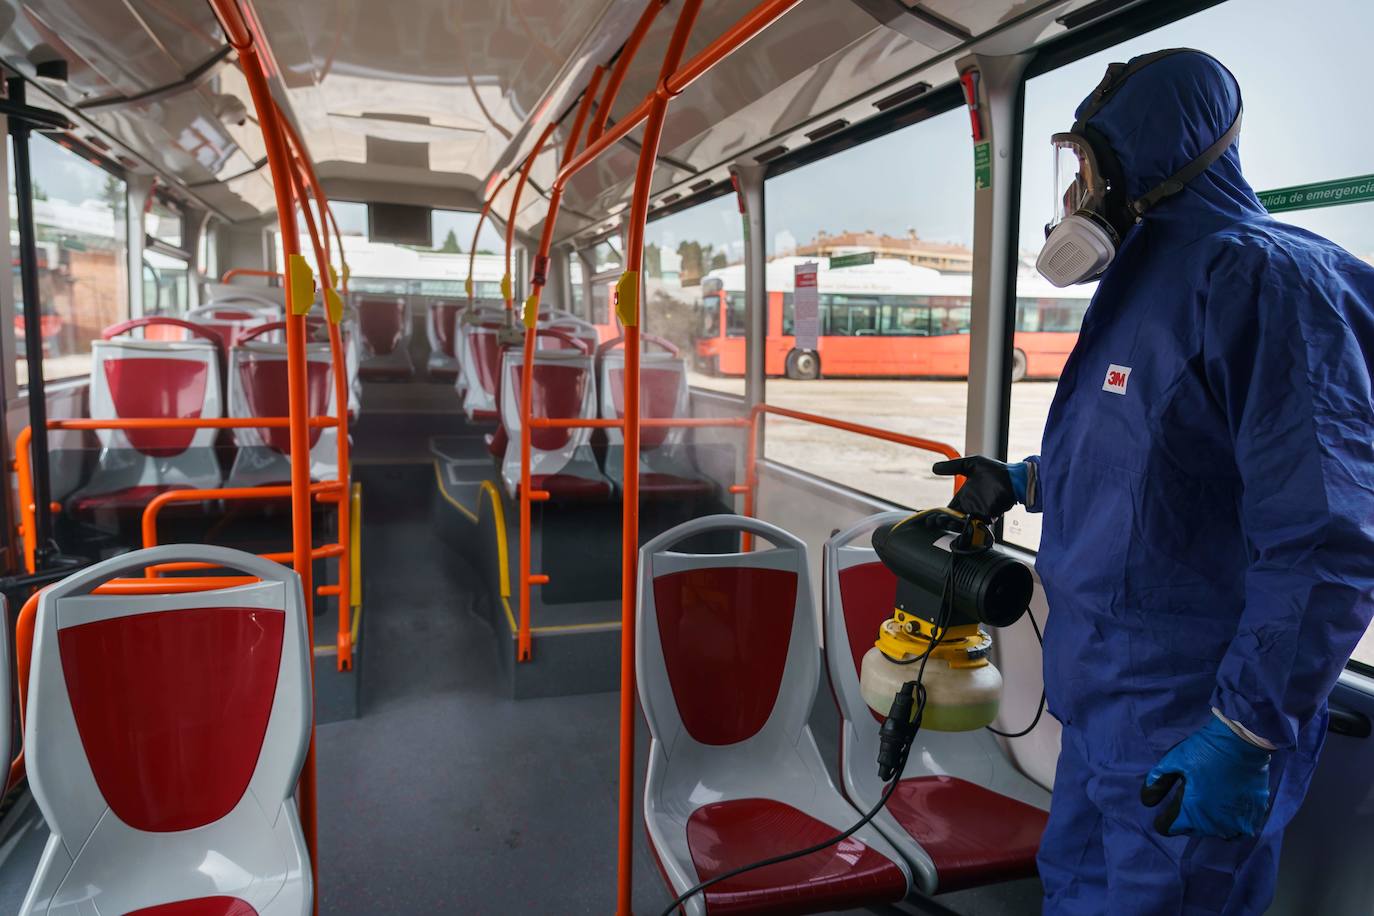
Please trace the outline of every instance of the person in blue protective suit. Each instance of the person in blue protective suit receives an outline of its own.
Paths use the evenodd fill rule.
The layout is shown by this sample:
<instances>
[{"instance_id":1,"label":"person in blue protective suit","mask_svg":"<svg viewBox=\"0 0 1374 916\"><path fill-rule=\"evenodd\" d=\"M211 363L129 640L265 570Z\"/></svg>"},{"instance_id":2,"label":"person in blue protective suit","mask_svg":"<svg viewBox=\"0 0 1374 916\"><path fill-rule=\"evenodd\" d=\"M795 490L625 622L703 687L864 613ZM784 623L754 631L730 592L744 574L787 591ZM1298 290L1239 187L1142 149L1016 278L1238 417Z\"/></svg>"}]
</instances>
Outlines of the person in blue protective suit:
<instances>
[{"instance_id":1,"label":"person in blue protective suit","mask_svg":"<svg viewBox=\"0 0 1374 916\"><path fill-rule=\"evenodd\" d=\"M952 505L984 517L998 516L1017 501L1044 515L1037 566L1050 607L1043 673L1051 712L1063 725L1062 748L1039 862L1047 914L1260 914L1272 900L1283 832L1304 799L1326 733L1326 699L1374 612L1374 408L1369 371L1374 355L1374 270L1326 239L1269 218L1242 174L1237 144L1242 95L1233 76L1210 55L1185 50L1151 54L1114 68L1078 110L1074 131L1054 136L1057 153L1069 160L1060 189L1065 211L1050 232L1038 266L1053 283L1101 279L1048 413L1041 455L1011 466L979 456L940 464L937 472L969 476Z\"/></svg>"}]
</instances>

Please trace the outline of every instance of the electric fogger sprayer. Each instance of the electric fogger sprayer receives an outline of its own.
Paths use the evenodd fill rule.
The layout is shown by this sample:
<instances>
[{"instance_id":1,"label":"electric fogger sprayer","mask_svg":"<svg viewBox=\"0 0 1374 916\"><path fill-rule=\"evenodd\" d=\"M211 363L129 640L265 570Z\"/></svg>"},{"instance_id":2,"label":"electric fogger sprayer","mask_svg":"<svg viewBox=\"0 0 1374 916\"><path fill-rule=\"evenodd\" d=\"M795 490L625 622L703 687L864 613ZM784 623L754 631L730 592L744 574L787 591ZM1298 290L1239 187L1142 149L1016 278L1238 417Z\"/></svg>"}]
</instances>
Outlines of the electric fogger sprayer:
<instances>
[{"instance_id":1,"label":"electric fogger sprayer","mask_svg":"<svg viewBox=\"0 0 1374 916\"><path fill-rule=\"evenodd\" d=\"M847 839L878 815L899 783L917 730L923 727L941 731L969 731L990 726L998 711L1003 679L989 658L993 640L984 627L1008 627L1026 614L1034 587L1030 569L997 546L986 521L945 507L922 511L874 531L871 542L881 562L897 577L893 615L881 624L875 644L862 659L859 684L864 701L877 713L886 717L880 730L879 777L887 785L875 806L847 830L815 845L745 865L710 878L680 894L662 913L669 916L686 900L710 886L748 871L813 854Z\"/></svg>"},{"instance_id":2,"label":"electric fogger sprayer","mask_svg":"<svg viewBox=\"0 0 1374 916\"><path fill-rule=\"evenodd\" d=\"M872 547L897 580L893 615L880 625L875 644L863 657L860 672L860 695L875 712L886 717L880 734L879 775L885 781L891 779L920 727L941 731L971 731L990 725L997 716L1003 679L989 657L994 642L985 627L1008 627L1025 615L1034 590L1031 572L1025 565L997 547L986 522L950 509L928 509L874 531Z\"/></svg>"}]
</instances>

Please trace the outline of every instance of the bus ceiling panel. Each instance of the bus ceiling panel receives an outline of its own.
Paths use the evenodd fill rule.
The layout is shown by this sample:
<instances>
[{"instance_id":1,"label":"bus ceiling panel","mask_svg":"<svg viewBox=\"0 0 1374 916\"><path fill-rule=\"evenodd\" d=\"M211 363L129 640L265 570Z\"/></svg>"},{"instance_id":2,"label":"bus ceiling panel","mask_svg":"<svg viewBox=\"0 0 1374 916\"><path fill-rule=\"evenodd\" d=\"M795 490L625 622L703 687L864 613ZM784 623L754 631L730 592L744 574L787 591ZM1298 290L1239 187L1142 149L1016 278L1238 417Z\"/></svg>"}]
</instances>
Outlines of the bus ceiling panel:
<instances>
[{"instance_id":1,"label":"bus ceiling panel","mask_svg":"<svg viewBox=\"0 0 1374 916\"><path fill-rule=\"evenodd\" d=\"M111 2L107 0L0 0L0 48L8 59L20 64L21 72L31 73L33 65L57 58L67 62L68 72L66 83L48 81L49 90L68 105L110 96L132 96L175 83L204 63L225 45L225 38L208 4L200 0L167 0L157 3Z\"/></svg>"},{"instance_id":2,"label":"bus ceiling panel","mask_svg":"<svg viewBox=\"0 0 1374 916\"><path fill-rule=\"evenodd\" d=\"M330 174L331 162L397 167L402 143L425 150L411 149L405 170L421 185L426 172L481 180L511 161L512 144L528 143L529 124L559 113L549 100L582 63L582 45L612 2L492 3L487 0L407 0L402 13L397 4L330 0L253 0L291 108L322 177Z\"/></svg>"},{"instance_id":3,"label":"bus ceiling panel","mask_svg":"<svg viewBox=\"0 0 1374 916\"><path fill-rule=\"evenodd\" d=\"M1033 4L1008 0L981 0L977 4L922 3L926 21L946 23L950 32L973 31L973 39L953 44L941 53L899 31L884 27L850 0L808 0L736 54L694 83L672 105L664 130L661 160L677 161L706 176L733 162L768 161L803 148L813 141L807 133L839 119L864 132L875 118L887 118L895 127L922 111L917 92L894 107L883 103L920 83L928 89L952 85L957 78L956 60L971 52L997 55L1020 52L1065 31L1055 18L1094 0L1043 0ZM605 165L571 185L568 199L594 213L628 197L634 167L607 155ZM655 182L656 198L665 191L686 196L697 179L689 171L676 188L661 179Z\"/></svg>"}]
</instances>

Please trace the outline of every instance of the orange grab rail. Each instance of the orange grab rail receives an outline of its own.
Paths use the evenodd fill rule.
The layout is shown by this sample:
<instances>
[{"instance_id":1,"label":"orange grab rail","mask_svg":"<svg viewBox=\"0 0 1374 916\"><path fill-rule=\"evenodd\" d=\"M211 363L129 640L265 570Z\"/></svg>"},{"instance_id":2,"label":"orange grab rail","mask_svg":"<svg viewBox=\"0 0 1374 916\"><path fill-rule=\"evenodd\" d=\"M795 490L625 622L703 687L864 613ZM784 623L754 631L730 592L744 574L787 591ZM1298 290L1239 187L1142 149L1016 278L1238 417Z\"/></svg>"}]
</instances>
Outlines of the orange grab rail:
<instances>
[{"instance_id":1,"label":"orange grab rail","mask_svg":"<svg viewBox=\"0 0 1374 916\"><path fill-rule=\"evenodd\" d=\"M259 277L273 279L283 279L282 274L272 271L259 269L241 268L234 268L226 271L222 274L220 282L224 284L228 284L238 277Z\"/></svg>"},{"instance_id":2,"label":"orange grab rail","mask_svg":"<svg viewBox=\"0 0 1374 916\"><path fill-rule=\"evenodd\" d=\"M293 187L302 202L302 210L315 250L322 282L332 289L328 225L318 226L305 201L307 182L313 197L321 225L331 217L328 199L296 130L277 108L277 112L287 137L296 152L296 162L299 167ZM350 595L351 563L351 500L342 497L335 505L339 543L344 546L344 559L338 565L338 586L336 646L338 671L347 671L353 668L351 602L341 597ZM344 494L348 492L350 480L350 445L347 422L347 407L349 391L342 337L339 326L326 314L325 324L330 348L338 428L336 439L336 462L338 469L338 481ZM340 257L342 262L342 242L340 238Z\"/></svg>"},{"instance_id":3,"label":"orange grab rail","mask_svg":"<svg viewBox=\"0 0 1374 916\"><path fill-rule=\"evenodd\" d=\"M208 0L229 43L236 51L263 137L274 193L285 267L289 271L300 255L292 183L292 163L280 115L268 81L268 71L262 58L260 28L250 0ZM297 301L296 283L286 282L289 437L290 441L292 542L295 570L302 584L310 645L314 646L314 594L310 556L312 550L307 378L305 318L311 303ZM317 796L314 720L298 788L303 833L310 854L312 886L318 889ZM314 897L313 912L318 912L318 890ZM314 689L312 665L311 674L312 698ZM346 403L338 406L346 414Z\"/></svg>"},{"instance_id":4,"label":"orange grab rail","mask_svg":"<svg viewBox=\"0 0 1374 916\"><path fill-rule=\"evenodd\" d=\"M612 128L591 140L581 154L565 159L553 183L534 271L530 304L535 313L552 242L553 226L567 180L640 125L645 124L628 221L627 270L620 283L617 308L625 334L627 384L624 409L624 487L622 529L622 605L620 731L618 786L617 915L630 916L633 856L633 812L635 700L634 644L638 537L640 336L639 331L639 268L642 262L650 188L668 102L702 74L745 44L801 0L765 0L684 64L686 45L701 8L701 0L684 0L669 41L654 90ZM521 612L527 615L529 585L542 584L529 575L527 542L531 496L530 475L531 383L533 334L526 332L525 371L521 409Z\"/></svg>"},{"instance_id":5,"label":"orange grab rail","mask_svg":"<svg viewBox=\"0 0 1374 916\"><path fill-rule=\"evenodd\" d=\"M936 453L950 460L961 457L960 453L947 443L904 434L833 418L765 404L756 404L751 410L749 419L750 429L746 454L746 481L744 487L731 490L744 495L744 515L751 517L755 515L759 482L758 467L758 431L762 415L773 415L835 429ZM752 550L752 535L745 533L742 537L742 550ZM963 477L956 477L952 485L956 491L963 482Z\"/></svg>"}]
</instances>

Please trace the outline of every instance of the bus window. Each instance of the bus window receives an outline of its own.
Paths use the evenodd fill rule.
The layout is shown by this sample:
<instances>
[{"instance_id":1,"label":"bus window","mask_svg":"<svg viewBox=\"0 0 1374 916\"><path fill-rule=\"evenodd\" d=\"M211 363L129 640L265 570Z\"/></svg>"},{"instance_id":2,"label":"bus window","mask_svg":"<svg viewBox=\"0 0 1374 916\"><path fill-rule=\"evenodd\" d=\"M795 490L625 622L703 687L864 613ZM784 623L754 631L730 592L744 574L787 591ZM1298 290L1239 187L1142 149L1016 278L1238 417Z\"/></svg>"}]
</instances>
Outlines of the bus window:
<instances>
[{"instance_id":1,"label":"bus window","mask_svg":"<svg viewBox=\"0 0 1374 916\"><path fill-rule=\"evenodd\" d=\"M144 251L143 288L143 306L145 314L177 316L184 315L189 308L190 271L188 261L150 248Z\"/></svg>"},{"instance_id":2,"label":"bus window","mask_svg":"<svg viewBox=\"0 0 1374 916\"><path fill-rule=\"evenodd\" d=\"M931 309L926 304L914 304L905 297L888 298L883 308L883 322L882 333L886 335L903 336L929 336L931 332Z\"/></svg>"},{"instance_id":3,"label":"bus window","mask_svg":"<svg viewBox=\"0 0 1374 916\"><path fill-rule=\"evenodd\" d=\"M592 249L592 253L595 275L623 269L623 257L621 251L621 242L618 236L611 236L595 244Z\"/></svg>"},{"instance_id":4,"label":"bus window","mask_svg":"<svg viewBox=\"0 0 1374 916\"><path fill-rule=\"evenodd\" d=\"M1367 80L1365 57L1370 18L1368 5L1339 0L1318 0L1298 6L1277 0L1222 3L1108 49L1028 80L1025 88L1024 133L1019 235L1018 314L1038 313L1038 329L1029 316L1018 319L1015 347L1029 358L1025 381L1011 386L1009 456L1013 461L1038 451L1057 376L1081 322L1093 284L1058 291L1047 289L1032 267L1043 242L1052 184L1051 133L1069 129L1075 107L1100 81L1107 64L1165 47L1196 47L1216 56L1237 77L1246 103L1240 145L1244 172L1257 192L1365 175L1371 172L1363 122L1349 118L1351 107L1365 104ZM1275 212L1276 218L1320 233L1374 264L1374 202L1332 205L1330 200L1320 207ZM1015 509L1003 527L1008 541L1034 549L1039 546L1040 518ZM1273 48L1255 40L1255 22L1264 22L1268 34L1294 36L1283 47L1283 66L1274 66ZM1314 93L1292 79L1292 73L1319 73L1326 91ZM1374 637L1367 637L1355 658L1374 664ZM1333 139L1332 125L1346 131Z\"/></svg>"},{"instance_id":5,"label":"bus window","mask_svg":"<svg viewBox=\"0 0 1374 916\"><path fill-rule=\"evenodd\" d=\"M842 336L875 335L878 328L878 302L876 298L837 295L830 298L828 334Z\"/></svg>"},{"instance_id":6,"label":"bus window","mask_svg":"<svg viewBox=\"0 0 1374 916\"><path fill-rule=\"evenodd\" d=\"M947 335L968 334L970 329L970 305L936 305L931 308L931 335Z\"/></svg>"},{"instance_id":7,"label":"bus window","mask_svg":"<svg viewBox=\"0 0 1374 916\"><path fill-rule=\"evenodd\" d=\"M431 237L435 245L428 248L370 240L368 226L368 205L354 202L331 202L338 223L350 271L349 287L352 292L423 297L415 307L429 298L466 298L470 254L478 213L437 209L431 210ZM500 281L505 272L504 239L489 220L483 223L471 267L474 298L494 304L502 301ZM313 260L313 244L309 235L302 230L300 250ZM272 232L277 265L283 261L277 233ZM516 275L516 290L520 290L520 265L517 257L512 268Z\"/></svg>"},{"instance_id":8,"label":"bus window","mask_svg":"<svg viewBox=\"0 0 1374 916\"><path fill-rule=\"evenodd\" d=\"M656 219L647 226L644 261L644 328L673 342L689 362L689 384L742 395L745 353L744 340L746 324L743 278L744 245L742 220L734 194L723 195Z\"/></svg>"},{"instance_id":9,"label":"bus window","mask_svg":"<svg viewBox=\"0 0 1374 916\"><path fill-rule=\"evenodd\" d=\"M967 112L951 110L768 178L764 188L769 317L765 353L769 403L942 441L962 451L967 397L969 299L971 288L974 178ZM768 421L768 457L905 506L922 507L947 503L951 485L928 471L936 456L822 427L770 417ZM816 263L820 324L814 355L796 349L793 291L798 266Z\"/></svg>"},{"instance_id":10,"label":"bus window","mask_svg":"<svg viewBox=\"0 0 1374 916\"><path fill-rule=\"evenodd\" d=\"M569 281L568 286L570 293L570 310L576 315L585 317L584 304L584 281L582 260L574 253L570 252L568 258Z\"/></svg>"},{"instance_id":11,"label":"bus window","mask_svg":"<svg viewBox=\"0 0 1374 916\"><path fill-rule=\"evenodd\" d=\"M37 132L30 141L34 217L39 268L40 324L45 379L69 378L89 372L90 341L98 339L104 328L128 317L130 286L127 259L126 182ZM27 363L23 357L27 330L23 318L23 296L17 261L13 273L15 312L13 318L18 358L15 366L20 386L27 380ZM16 206L12 157L10 161L9 192L11 214ZM17 252L17 231L11 222L11 242Z\"/></svg>"},{"instance_id":12,"label":"bus window","mask_svg":"<svg viewBox=\"0 0 1374 916\"><path fill-rule=\"evenodd\" d=\"M149 238L176 248L181 248L184 236L183 216L179 208L155 194L148 211L145 215L145 230Z\"/></svg>"}]
</instances>

